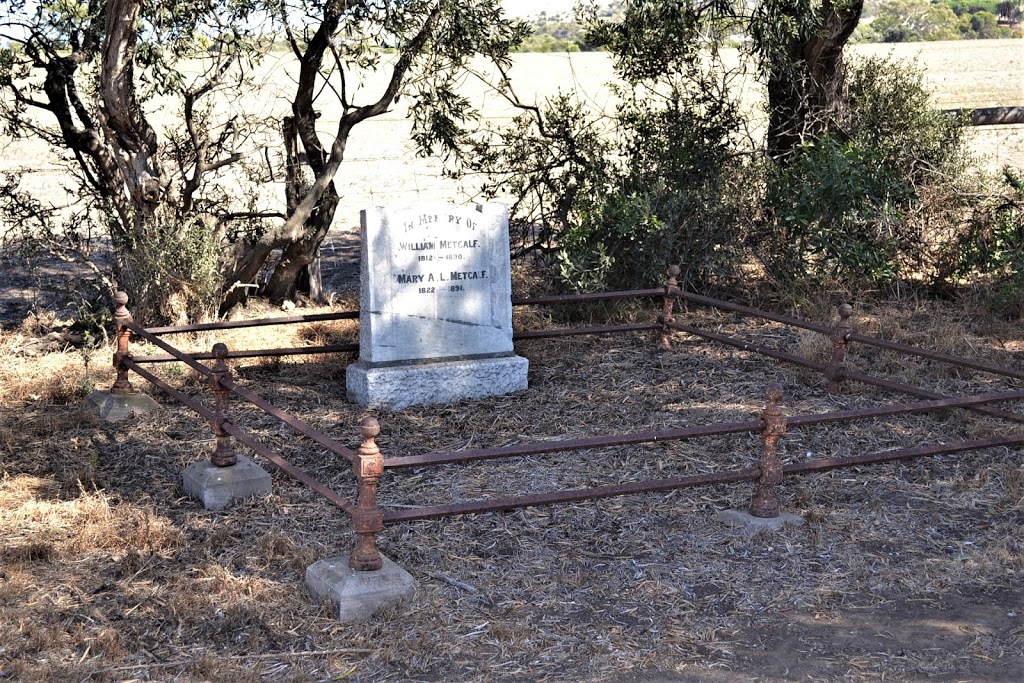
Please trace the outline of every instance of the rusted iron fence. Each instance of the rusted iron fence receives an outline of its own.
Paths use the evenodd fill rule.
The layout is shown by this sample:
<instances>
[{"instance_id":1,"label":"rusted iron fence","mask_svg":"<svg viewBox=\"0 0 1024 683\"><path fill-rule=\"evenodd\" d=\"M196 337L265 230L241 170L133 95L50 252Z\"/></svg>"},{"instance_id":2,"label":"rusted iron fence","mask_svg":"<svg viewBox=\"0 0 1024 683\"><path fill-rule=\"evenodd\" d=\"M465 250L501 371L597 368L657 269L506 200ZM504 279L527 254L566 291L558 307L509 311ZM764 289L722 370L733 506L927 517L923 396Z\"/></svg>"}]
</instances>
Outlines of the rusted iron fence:
<instances>
[{"instance_id":1,"label":"rusted iron fence","mask_svg":"<svg viewBox=\"0 0 1024 683\"><path fill-rule=\"evenodd\" d=\"M359 318L357 312L350 312L174 327L144 328L131 319L123 292L116 295L117 348L113 359L118 373L113 391L132 391L128 372L135 372L209 421L217 443L210 460L216 466L230 466L236 461L229 438L234 438L351 516L356 537L350 565L359 570L372 570L382 566L375 539L387 524L424 519L744 481L757 481L750 514L770 518L780 514L775 492L785 476L1024 443L1024 432L989 438L782 464L777 457L777 441L789 430L820 425L957 408L975 411L1016 423L1024 422L1024 415L990 405L1024 399L1024 390L953 397L851 369L846 362L848 347L855 342L1014 379L1024 379L1024 372L852 332L849 320L853 308L844 304L834 325L823 325L686 292L677 285L678 267L672 267L665 286L655 289L512 300L514 305L540 306L626 298L660 299L660 315L650 323L567 328L515 333L514 339L650 331L657 336L656 352L671 352L672 333L677 331L821 372L833 393L850 380L914 397L914 401L860 409L813 414L786 415L780 410L783 388L774 383L766 387L766 405L757 419L661 430L385 458L374 441L380 429L375 418L364 419L360 426L361 445L354 451L234 381L227 360L235 358L357 351L357 344L231 352L224 344L216 343L210 353L185 354L161 338L166 334ZM384 509L377 503L377 486L389 470L500 459L742 433L760 434L762 445L761 462L755 466L712 473L436 505ZM229 414L228 397L232 394L260 409L351 464L359 488L355 503L310 476L237 425ZM818 333L831 338L833 351L829 362L821 362L678 322L674 312L678 299ZM215 407L212 411L144 368L145 363L180 361L208 377ZM128 348L131 334L148 341L168 355L134 357ZM212 367L199 362L213 359Z\"/></svg>"}]
</instances>

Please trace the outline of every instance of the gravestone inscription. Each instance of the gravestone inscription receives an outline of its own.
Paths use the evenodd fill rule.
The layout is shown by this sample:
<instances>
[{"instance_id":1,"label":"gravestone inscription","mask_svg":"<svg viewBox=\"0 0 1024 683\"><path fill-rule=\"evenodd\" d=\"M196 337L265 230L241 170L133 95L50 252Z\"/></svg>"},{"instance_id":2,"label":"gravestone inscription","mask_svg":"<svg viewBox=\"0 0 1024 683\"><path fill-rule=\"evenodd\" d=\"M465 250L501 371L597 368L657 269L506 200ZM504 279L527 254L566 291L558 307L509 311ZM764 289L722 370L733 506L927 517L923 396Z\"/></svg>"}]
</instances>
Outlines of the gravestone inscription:
<instances>
[{"instance_id":1,"label":"gravestone inscription","mask_svg":"<svg viewBox=\"0 0 1024 683\"><path fill-rule=\"evenodd\" d=\"M507 208L503 204L491 203L474 208L442 204L428 204L399 209L375 208L362 212L362 247L360 307L360 359L347 369L347 388L349 399L366 406L399 409L407 406L510 393L526 389L527 360L513 354Z\"/></svg>"}]
</instances>

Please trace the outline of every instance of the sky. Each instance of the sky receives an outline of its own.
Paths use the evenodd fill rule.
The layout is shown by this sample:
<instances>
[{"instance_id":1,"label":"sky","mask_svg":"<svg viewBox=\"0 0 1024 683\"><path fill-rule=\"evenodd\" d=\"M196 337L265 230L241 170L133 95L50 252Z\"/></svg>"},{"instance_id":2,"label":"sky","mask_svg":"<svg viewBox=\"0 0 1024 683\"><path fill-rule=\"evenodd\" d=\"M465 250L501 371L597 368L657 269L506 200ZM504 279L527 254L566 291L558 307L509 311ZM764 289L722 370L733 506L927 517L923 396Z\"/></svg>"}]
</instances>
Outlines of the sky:
<instances>
[{"instance_id":1,"label":"sky","mask_svg":"<svg viewBox=\"0 0 1024 683\"><path fill-rule=\"evenodd\" d=\"M550 13L571 12L576 0L503 0L503 4L506 10L510 15L520 17L527 17L536 15L543 11Z\"/></svg>"}]
</instances>

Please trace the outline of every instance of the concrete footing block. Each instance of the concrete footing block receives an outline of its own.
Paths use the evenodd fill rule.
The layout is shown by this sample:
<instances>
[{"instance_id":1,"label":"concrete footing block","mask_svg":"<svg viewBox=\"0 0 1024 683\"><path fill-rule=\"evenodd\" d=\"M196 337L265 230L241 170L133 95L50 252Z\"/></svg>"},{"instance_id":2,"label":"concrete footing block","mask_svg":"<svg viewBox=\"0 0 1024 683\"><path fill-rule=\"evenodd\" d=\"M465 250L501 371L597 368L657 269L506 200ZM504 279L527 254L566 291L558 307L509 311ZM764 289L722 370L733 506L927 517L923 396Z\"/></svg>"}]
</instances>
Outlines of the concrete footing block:
<instances>
[{"instance_id":1,"label":"concrete footing block","mask_svg":"<svg viewBox=\"0 0 1024 683\"><path fill-rule=\"evenodd\" d=\"M160 407L158 403L146 393L130 393L124 394L103 390L91 392L86 399L87 404L96 408L101 418L109 422L115 422L152 412Z\"/></svg>"},{"instance_id":2,"label":"concrete footing block","mask_svg":"<svg viewBox=\"0 0 1024 683\"><path fill-rule=\"evenodd\" d=\"M389 559L383 556L383 567L378 571L356 571L349 566L349 556L339 556L321 560L308 567L305 576L305 584L316 603L329 599L338 606L338 620L347 623L358 623L367 621L375 614L404 600L412 599L416 582L409 573Z\"/></svg>"},{"instance_id":3,"label":"concrete footing block","mask_svg":"<svg viewBox=\"0 0 1024 683\"><path fill-rule=\"evenodd\" d=\"M798 515L781 511L777 517L769 518L751 516L747 510L722 510L714 515L715 520L746 533L754 534L762 530L778 531L786 527L798 527L805 524L806 520Z\"/></svg>"},{"instance_id":4,"label":"concrete footing block","mask_svg":"<svg viewBox=\"0 0 1024 683\"><path fill-rule=\"evenodd\" d=\"M226 467L216 467L208 460L197 461L187 467L182 476L183 489L191 496L201 501L206 510L220 510L235 499L258 495L269 495L272 491L271 476L251 459L239 455L237 464Z\"/></svg>"}]
</instances>

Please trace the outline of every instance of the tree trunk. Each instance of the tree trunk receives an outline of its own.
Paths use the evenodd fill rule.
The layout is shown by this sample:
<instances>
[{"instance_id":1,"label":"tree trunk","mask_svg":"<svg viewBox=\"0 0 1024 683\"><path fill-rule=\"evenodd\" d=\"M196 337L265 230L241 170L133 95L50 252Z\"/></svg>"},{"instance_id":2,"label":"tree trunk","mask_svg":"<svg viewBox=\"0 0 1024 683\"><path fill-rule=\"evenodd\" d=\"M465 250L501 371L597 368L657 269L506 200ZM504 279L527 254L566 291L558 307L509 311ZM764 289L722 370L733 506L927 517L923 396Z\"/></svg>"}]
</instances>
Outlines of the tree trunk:
<instances>
[{"instance_id":1,"label":"tree trunk","mask_svg":"<svg viewBox=\"0 0 1024 683\"><path fill-rule=\"evenodd\" d=\"M314 211L304 223L302 239L294 241L284 247L281 258L263 292L271 301L279 302L292 297L298 291L307 292L314 301L322 299L322 285L319 279L319 247L329 231L339 199L333 181L327 187ZM300 134L295 117L286 117L283 122L282 129L286 161L285 196L288 215L293 215L315 180L316 174L310 163L310 153L300 151ZM311 152L321 159L314 164L322 170L324 166L324 153L314 132L304 135L303 140L317 140Z\"/></svg>"},{"instance_id":2,"label":"tree trunk","mask_svg":"<svg viewBox=\"0 0 1024 683\"><path fill-rule=\"evenodd\" d=\"M864 0L852 0L837 7L831 0L824 0L811 27L793 33L784 46L776 46L769 69L768 88L769 123L767 145L770 157L783 162L806 137L815 138L827 129L831 116L842 104L842 92L845 76L843 49L858 24ZM799 17L797 5L774 2L780 17L791 21L798 26L807 25L807 17Z\"/></svg>"}]
</instances>

